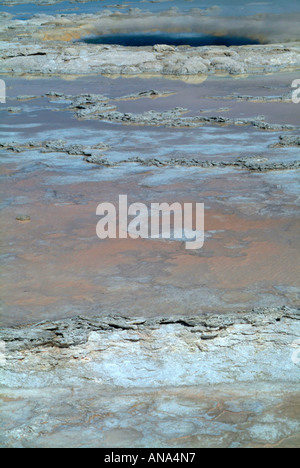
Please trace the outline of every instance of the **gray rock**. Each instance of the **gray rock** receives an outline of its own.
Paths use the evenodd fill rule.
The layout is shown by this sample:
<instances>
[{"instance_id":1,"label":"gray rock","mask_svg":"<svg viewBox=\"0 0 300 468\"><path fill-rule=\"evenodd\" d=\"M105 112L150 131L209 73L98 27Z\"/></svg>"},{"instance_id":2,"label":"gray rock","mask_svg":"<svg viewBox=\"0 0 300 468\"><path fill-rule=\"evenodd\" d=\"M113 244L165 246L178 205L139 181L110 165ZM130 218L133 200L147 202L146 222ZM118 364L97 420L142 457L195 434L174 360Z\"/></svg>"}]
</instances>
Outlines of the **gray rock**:
<instances>
[{"instance_id":1,"label":"gray rock","mask_svg":"<svg viewBox=\"0 0 300 468\"><path fill-rule=\"evenodd\" d=\"M18 22L12 38L5 28L3 40L0 44L0 62L3 72L48 74L53 73L67 74L88 73L123 74L138 74L143 73L185 75L212 74L220 71L230 74L256 74L260 72L276 72L282 70L297 70L300 65L300 50L298 43L279 46L268 44L260 47L254 46L226 47L173 48L169 46L160 45L153 48L142 48L116 46L90 45L75 42L71 47L67 47L64 41L51 41L51 46L41 39L45 36L41 32L42 25L47 23L46 18ZM66 28L56 20L56 27L49 34L57 35L58 39L68 33L63 31L59 33L60 28ZM73 22L76 33L76 22L80 23L85 20L79 16L70 18ZM93 22L97 18L88 18ZM49 15L49 23L53 21Z\"/></svg>"},{"instance_id":2,"label":"gray rock","mask_svg":"<svg viewBox=\"0 0 300 468\"><path fill-rule=\"evenodd\" d=\"M18 107L9 107L8 109L7 107L7 112L15 114L20 113L22 112L22 108Z\"/></svg>"},{"instance_id":3,"label":"gray rock","mask_svg":"<svg viewBox=\"0 0 300 468\"><path fill-rule=\"evenodd\" d=\"M31 219L29 215L18 215L16 218L17 221L24 222L30 221Z\"/></svg>"},{"instance_id":4,"label":"gray rock","mask_svg":"<svg viewBox=\"0 0 300 468\"><path fill-rule=\"evenodd\" d=\"M175 51L175 47L173 46L168 45L164 44L157 44L153 46L153 50L160 53L163 52L171 52Z\"/></svg>"},{"instance_id":5,"label":"gray rock","mask_svg":"<svg viewBox=\"0 0 300 468\"><path fill-rule=\"evenodd\" d=\"M119 316L95 317L81 317L53 322L47 321L31 326L8 328L0 330L0 342L4 344L4 358L0 364L2 385L9 387L25 386L29 389L33 384L41 388L50 385L57 385L64 374L65 385L71 382L80 384L85 378L99 379L105 384L130 387L153 387L228 383L263 381L299 383L299 369L291 357L291 346L300 336L300 310L284 307L275 309L261 309L236 314L222 315L202 315L190 317L127 318ZM47 383L43 380L47 371Z\"/></svg>"},{"instance_id":6,"label":"gray rock","mask_svg":"<svg viewBox=\"0 0 300 468\"><path fill-rule=\"evenodd\" d=\"M271 146L272 147L289 147L293 146L297 147L300 146L300 136L294 135L281 135L279 138L279 142Z\"/></svg>"}]
</instances>

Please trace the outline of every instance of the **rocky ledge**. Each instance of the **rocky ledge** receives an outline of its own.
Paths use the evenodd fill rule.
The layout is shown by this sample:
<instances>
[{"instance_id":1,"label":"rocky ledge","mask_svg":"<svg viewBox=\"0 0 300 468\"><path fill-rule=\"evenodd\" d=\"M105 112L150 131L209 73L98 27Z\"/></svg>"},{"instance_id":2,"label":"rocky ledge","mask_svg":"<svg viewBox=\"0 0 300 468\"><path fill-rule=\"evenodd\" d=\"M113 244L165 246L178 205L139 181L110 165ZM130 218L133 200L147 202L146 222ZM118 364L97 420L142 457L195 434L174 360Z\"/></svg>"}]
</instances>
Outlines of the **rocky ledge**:
<instances>
[{"instance_id":1,"label":"rocky ledge","mask_svg":"<svg viewBox=\"0 0 300 468\"><path fill-rule=\"evenodd\" d=\"M275 309L256 309L249 312L219 315L202 315L191 317L130 318L121 316L95 317L80 317L58 321L46 321L33 325L2 329L0 335L2 348L1 359L1 377L2 385L12 388L25 387L43 387L59 384L62 378L66 385L74 385L87 380L105 385L132 387L151 387L248 382L289 382L294 384L300 381L299 360L297 352L300 336L300 310L283 307Z\"/></svg>"},{"instance_id":2,"label":"rocky ledge","mask_svg":"<svg viewBox=\"0 0 300 468\"><path fill-rule=\"evenodd\" d=\"M253 46L220 47L179 48L170 50L166 47L153 48L149 47L124 47L116 45L107 46L101 45L89 45L81 43L73 43L67 46L65 42L52 41L44 42L23 39L17 42L0 41L0 61L2 72L7 73L70 74L87 74L91 73L136 75L144 73L155 75L202 75L220 73L236 75L259 73L268 73L286 70L295 70L300 68L300 48L298 44Z\"/></svg>"},{"instance_id":3,"label":"rocky ledge","mask_svg":"<svg viewBox=\"0 0 300 468\"><path fill-rule=\"evenodd\" d=\"M33 325L2 329L0 333L0 351L2 432L0 438L0 445L7 448L110 447L271 447L299 447L300 309L281 308L259 309L235 314L161 317L153 318L113 316L81 317L57 321L46 321Z\"/></svg>"},{"instance_id":4,"label":"rocky ledge","mask_svg":"<svg viewBox=\"0 0 300 468\"><path fill-rule=\"evenodd\" d=\"M252 17L239 18L214 16L209 9L193 9L190 13L182 14L172 9L156 15L136 9L129 9L127 13L106 10L92 14L60 14L54 15L37 14L26 20L17 19L7 13L1 13L2 19L0 30L0 60L2 72L52 74L85 74L91 73L139 75L147 73L153 75L202 75L220 73L239 75L300 69L299 22L299 14L289 15L259 15ZM123 47L119 45L109 45L89 44L77 41L86 37L110 34L153 31L153 24L157 30L173 32L178 30L178 24L183 25L183 32L193 31L197 34L220 36L225 35L240 36L242 30L250 45L238 46L212 46L194 47L163 44L141 47ZM260 43L253 46L253 39Z\"/></svg>"},{"instance_id":5,"label":"rocky ledge","mask_svg":"<svg viewBox=\"0 0 300 468\"><path fill-rule=\"evenodd\" d=\"M300 160L288 161L270 161L268 157L260 156L255 156L240 157L230 160L209 160L194 158L175 158L171 156L166 159L158 158L131 157L117 161L112 161L107 158L105 152L111 148L102 142L92 146L77 144L68 144L62 140L49 140L47 141L30 141L26 143L10 142L4 142L0 143L0 150L4 150L8 152L19 153L32 150L38 150L42 153L58 153L73 156L80 156L88 163L97 165L103 167L116 167L126 164L136 164L148 167L195 167L208 169L223 168L231 168L256 172L279 171L300 169ZM271 147L290 146L298 146L299 137L295 136L290 136L285 139L284 136L280 136L279 142Z\"/></svg>"}]
</instances>

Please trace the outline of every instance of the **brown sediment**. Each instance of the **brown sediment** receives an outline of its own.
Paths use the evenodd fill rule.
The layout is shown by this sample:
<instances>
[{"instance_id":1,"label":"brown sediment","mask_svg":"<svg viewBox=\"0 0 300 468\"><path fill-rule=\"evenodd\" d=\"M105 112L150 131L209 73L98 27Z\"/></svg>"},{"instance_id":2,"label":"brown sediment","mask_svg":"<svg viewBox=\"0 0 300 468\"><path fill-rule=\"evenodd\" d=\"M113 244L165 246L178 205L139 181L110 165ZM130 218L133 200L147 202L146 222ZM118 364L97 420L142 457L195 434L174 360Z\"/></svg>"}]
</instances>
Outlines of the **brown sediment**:
<instances>
[{"instance_id":1,"label":"brown sediment","mask_svg":"<svg viewBox=\"0 0 300 468\"><path fill-rule=\"evenodd\" d=\"M283 285L293 288L299 287L299 272L297 232L298 221L292 217L282 219L243 214L243 207L248 211L247 204L239 203L236 207L226 204L226 194L230 194L230 181L225 177L208 180L202 193L191 195L194 182L187 188L185 183L165 184L162 192L159 186L153 188L152 201L166 201L165 193L178 193L178 202L204 201L220 193L225 208L211 206L205 213L205 232L209 235L201 251L186 251L183 242L145 239L108 239L101 242L96 235L96 225L99 219L95 214L98 203L109 200L117 204L119 193L130 193L130 201L144 201L146 193L151 189L125 179L118 183L106 181L100 183L92 182L47 187L48 199L45 195L44 179L49 173L38 172L34 178L3 182L2 187L6 198L18 196L27 197L21 211L31 214L31 223L17 223L15 212L20 212L20 207L7 208L2 211L3 253L9 257L4 266L4 276L2 281L4 308L4 322L11 323L43 318L52 314L57 318L78 313L106 310L149 316L156 314L158 306L162 314L178 314L211 310L217 300L219 312L224 312L242 305L250 307L256 302L257 294L268 294L275 302L279 296L274 287ZM295 304L297 294L282 292L289 303ZM181 296L185 290L194 301L184 302ZM203 301L199 304L199 296L195 296L195 289L199 295L203 290ZM235 182L243 184L236 175Z\"/></svg>"},{"instance_id":2,"label":"brown sediment","mask_svg":"<svg viewBox=\"0 0 300 468\"><path fill-rule=\"evenodd\" d=\"M69 29L66 31L54 31L45 33L41 38L42 41L56 41L71 42L72 40L79 39L83 36L87 35L90 33L86 30L78 31L78 29L71 30Z\"/></svg>"}]
</instances>

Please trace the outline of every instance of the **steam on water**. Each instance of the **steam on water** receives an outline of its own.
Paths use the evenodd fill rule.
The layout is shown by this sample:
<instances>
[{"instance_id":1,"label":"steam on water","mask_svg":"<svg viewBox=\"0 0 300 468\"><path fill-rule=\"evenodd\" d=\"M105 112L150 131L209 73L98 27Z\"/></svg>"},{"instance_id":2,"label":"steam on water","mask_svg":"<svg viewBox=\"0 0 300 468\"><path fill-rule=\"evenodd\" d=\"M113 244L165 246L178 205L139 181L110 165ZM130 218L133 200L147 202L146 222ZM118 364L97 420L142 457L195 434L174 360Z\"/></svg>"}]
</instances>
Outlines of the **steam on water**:
<instances>
[{"instance_id":1,"label":"steam on water","mask_svg":"<svg viewBox=\"0 0 300 468\"><path fill-rule=\"evenodd\" d=\"M129 34L111 34L91 37L84 39L84 42L92 44L117 44L123 46L152 46L156 44L165 44L177 46L186 45L197 47L211 45L215 46L219 45L226 46L235 46L251 44L260 44L256 40L245 37L218 36L198 34L179 34L157 33L151 33L147 34L143 33L139 34L135 33Z\"/></svg>"}]
</instances>

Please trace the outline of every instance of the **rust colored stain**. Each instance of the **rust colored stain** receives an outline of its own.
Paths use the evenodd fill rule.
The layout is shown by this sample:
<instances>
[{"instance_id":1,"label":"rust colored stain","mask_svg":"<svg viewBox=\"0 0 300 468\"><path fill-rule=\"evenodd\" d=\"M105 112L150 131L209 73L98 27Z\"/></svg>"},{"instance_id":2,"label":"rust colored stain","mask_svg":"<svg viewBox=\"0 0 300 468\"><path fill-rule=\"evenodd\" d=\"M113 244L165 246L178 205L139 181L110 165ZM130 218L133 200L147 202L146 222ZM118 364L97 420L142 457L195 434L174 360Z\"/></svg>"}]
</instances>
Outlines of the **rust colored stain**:
<instances>
[{"instance_id":1,"label":"rust colored stain","mask_svg":"<svg viewBox=\"0 0 300 468\"><path fill-rule=\"evenodd\" d=\"M282 297L290 304L297 304L298 296L294 289L299 287L299 222L292 217L278 218L244 215L242 207L215 206L210 202L211 208L205 211L205 230L207 237L203 248L198 251L187 251L182 242L145 239L109 239L102 241L96 237L96 207L100 201L109 200L117 203L119 193L130 193L132 201L149 199L149 189L127 180L116 182L105 181L100 183L89 182L59 186L45 186L44 182L50 174L40 171L31 177L11 183L10 176L2 183L3 199L13 199L14 203L2 209L1 231L3 263L2 290L1 296L4 305L3 324L17 323L84 314L95 314L111 312L133 315L186 314L214 311L224 312L243 307L247 309L271 300L275 302ZM191 202L190 187L180 184L182 189L174 192L174 184L153 188L152 195L154 201L168 201L166 194L178 193L177 201ZM217 193L221 188L225 196L230 188L224 179L214 181ZM19 214L30 215L30 222L20 223L15 218ZM13 166L6 168L6 174L13 174ZM214 190L213 181L208 184Z\"/></svg>"},{"instance_id":2,"label":"rust colored stain","mask_svg":"<svg viewBox=\"0 0 300 468\"><path fill-rule=\"evenodd\" d=\"M60 31L54 31L43 34L42 40L47 41L54 41L52 40L60 41L69 42L75 39L81 39L79 38L83 36L81 35L86 35L86 31L84 31L78 32L78 30L74 30L70 29L72 30Z\"/></svg>"}]
</instances>

